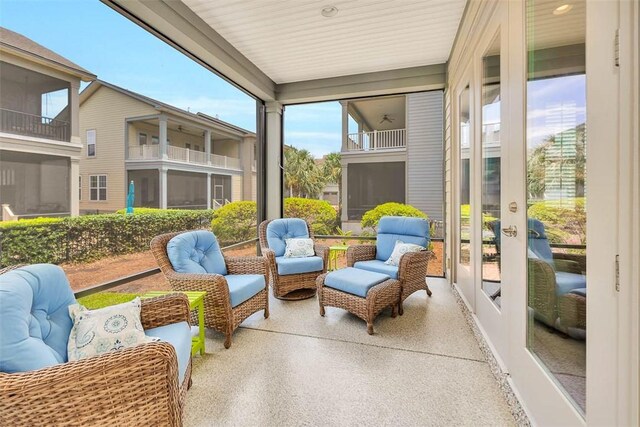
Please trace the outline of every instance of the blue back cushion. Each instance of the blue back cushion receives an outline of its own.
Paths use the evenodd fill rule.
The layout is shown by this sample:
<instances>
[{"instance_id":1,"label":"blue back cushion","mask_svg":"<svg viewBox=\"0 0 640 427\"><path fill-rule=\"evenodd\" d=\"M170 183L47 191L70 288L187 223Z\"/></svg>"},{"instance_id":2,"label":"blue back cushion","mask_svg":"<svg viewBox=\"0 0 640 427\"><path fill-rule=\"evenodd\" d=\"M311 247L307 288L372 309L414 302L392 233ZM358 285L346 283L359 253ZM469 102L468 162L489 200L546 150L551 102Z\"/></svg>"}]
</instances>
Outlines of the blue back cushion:
<instances>
[{"instance_id":1,"label":"blue back cushion","mask_svg":"<svg viewBox=\"0 0 640 427\"><path fill-rule=\"evenodd\" d=\"M549 241L546 235L543 223L537 219L529 218L528 221L528 240L529 248L541 259L553 265L553 256Z\"/></svg>"},{"instance_id":2,"label":"blue back cushion","mask_svg":"<svg viewBox=\"0 0 640 427\"><path fill-rule=\"evenodd\" d=\"M214 274L227 275L227 270L225 261L217 239L214 234L209 231L203 230L182 233L172 238L167 245L167 255L175 271L179 273L210 274Z\"/></svg>"},{"instance_id":3,"label":"blue back cushion","mask_svg":"<svg viewBox=\"0 0 640 427\"><path fill-rule=\"evenodd\" d=\"M427 248L430 240L429 224L426 219L420 218L385 216L380 219L378 226L378 231L376 245L376 260L385 261L391 256L397 240L401 240L402 242L416 244Z\"/></svg>"},{"instance_id":4,"label":"blue back cushion","mask_svg":"<svg viewBox=\"0 0 640 427\"><path fill-rule=\"evenodd\" d=\"M49 264L35 264L8 272L0 276L0 371L7 373L23 372L35 370L61 363L67 362L67 346L72 323L67 306L77 303L64 272L60 267Z\"/></svg>"},{"instance_id":5,"label":"blue back cushion","mask_svg":"<svg viewBox=\"0 0 640 427\"><path fill-rule=\"evenodd\" d=\"M269 248L275 252L275 256L279 257L284 255L286 246L285 240L291 238L309 238L309 233L306 221L298 218L284 218L273 220L267 225L266 236Z\"/></svg>"}]
</instances>

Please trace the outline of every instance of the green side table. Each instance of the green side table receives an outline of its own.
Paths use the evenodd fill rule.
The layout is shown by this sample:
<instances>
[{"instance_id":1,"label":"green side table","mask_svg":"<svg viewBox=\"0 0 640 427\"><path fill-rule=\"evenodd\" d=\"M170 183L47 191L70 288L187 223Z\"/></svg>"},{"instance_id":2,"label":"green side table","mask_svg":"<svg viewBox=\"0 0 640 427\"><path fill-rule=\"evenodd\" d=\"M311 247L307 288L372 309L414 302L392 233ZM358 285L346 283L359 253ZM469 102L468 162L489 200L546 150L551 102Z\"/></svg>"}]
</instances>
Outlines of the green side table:
<instances>
[{"instance_id":1,"label":"green side table","mask_svg":"<svg viewBox=\"0 0 640 427\"><path fill-rule=\"evenodd\" d=\"M337 269L337 265L338 255L341 252L346 252L349 246L347 245L336 245L334 246L330 246L329 251L329 255L328 270L332 271Z\"/></svg>"},{"instance_id":2,"label":"green side table","mask_svg":"<svg viewBox=\"0 0 640 427\"><path fill-rule=\"evenodd\" d=\"M205 354L205 338L204 315L204 297L207 292L187 291L182 292L176 291L152 291L141 296L141 299L162 296L174 293L184 293L188 298L191 311L192 310L197 310L198 314L198 323L199 331L198 336L192 337L192 356L200 352L201 356Z\"/></svg>"}]
</instances>

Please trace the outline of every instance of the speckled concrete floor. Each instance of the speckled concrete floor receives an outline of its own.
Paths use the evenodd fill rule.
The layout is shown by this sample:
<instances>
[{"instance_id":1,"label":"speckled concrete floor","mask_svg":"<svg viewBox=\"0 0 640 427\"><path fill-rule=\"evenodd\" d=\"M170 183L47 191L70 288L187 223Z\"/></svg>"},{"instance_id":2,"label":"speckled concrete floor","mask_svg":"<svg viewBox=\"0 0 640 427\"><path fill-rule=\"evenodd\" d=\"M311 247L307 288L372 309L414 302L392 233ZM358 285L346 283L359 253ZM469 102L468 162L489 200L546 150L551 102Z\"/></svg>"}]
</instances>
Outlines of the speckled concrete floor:
<instances>
[{"instance_id":1,"label":"speckled concrete floor","mask_svg":"<svg viewBox=\"0 0 640 427\"><path fill-rule=\"evenodd\" d=\"M344 425L513 425L514 421L506 402L447 284L440 280L430 279L433 297L428 299L423 292L415 294L405 302L405 315L394 319L387 313L381 314L375 322L375 335L369 336L363 321L339 309L328 308L326 317L319 317L317 299L294 302L271 300L271 317L265 320L260 312L247 320L235 334L232 349L224 350L222 335L207 331L207 355L194 359L193 386L188 394L185 415L185 426L235 425L244 426Z\"/></svg>"}]
</instances>

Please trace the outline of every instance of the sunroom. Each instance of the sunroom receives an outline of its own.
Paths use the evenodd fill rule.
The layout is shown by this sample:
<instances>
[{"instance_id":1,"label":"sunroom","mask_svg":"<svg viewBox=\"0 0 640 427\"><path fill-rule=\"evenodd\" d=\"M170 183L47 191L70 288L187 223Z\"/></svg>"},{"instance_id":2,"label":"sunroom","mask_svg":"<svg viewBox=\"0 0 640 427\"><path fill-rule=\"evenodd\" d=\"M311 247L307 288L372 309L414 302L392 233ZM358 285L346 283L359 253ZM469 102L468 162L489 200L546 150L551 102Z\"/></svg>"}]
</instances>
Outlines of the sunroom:
<instances>
[{"instance_id":1,"label":"sunroom","mask_svg":"<svg viewBox=\"0 0 640 427\"><path fill-rule=\"evenodd\" d=\"M104 4L255 99L256 149L245 158L255 159L255 177L239 181L238 190L255 199L256 222L239 217L219 229L247 228L243 240L216 233L226 257L257 255L273 282L259 313L230 314L240 325L232 336L208 323L201 354L193 356L190 386L183 404L160 399L155 407L178 406L166 422L181 425L393 425L639 425L640 390L640 143L640 7L633 0L384 0L287 1L165 0L145 1L101 0ZM412 204L428 216L432 256L420 279L428 292L415 292L380 314L367 335L359 316L324 306L320 298L329 282L323 275L290 293L276 293L282 266L269 260L274 248L268 228L276 220L310 213L310 204L287 197L287 118L302 106L340 101L342 177L338 185L342 217L334 218L338 228L309 227L307 235L326 248L324 269L342 271L359 259L349 248L380 243L388 225L376 222L369 235L358 229L366 211L383 201ZM118 274L118 266L95 287L71 283L77 298L123 289L138 294L161 289L154 283L173 274L166 234L151 243L155 257L138 257L135 274ZM200 188L207 207L212 206L212 191L232 192L235 184L203 181L199 186L186 183L174 196ZM210 220L194 214L179 225L183 230L208 228ZM160 229L150 225L136 245L145 246ZM0 421L11 423L14 412L0 405ZM128 407L121 412L143 422L145 414ZM116 241L117 228L105 233L104 247ZM66 250L80 251L81 234ZM230 276L240 268L229 260ZM191 324L197 330L198 320L192 311Z\"/></svg>"}]
</instances>

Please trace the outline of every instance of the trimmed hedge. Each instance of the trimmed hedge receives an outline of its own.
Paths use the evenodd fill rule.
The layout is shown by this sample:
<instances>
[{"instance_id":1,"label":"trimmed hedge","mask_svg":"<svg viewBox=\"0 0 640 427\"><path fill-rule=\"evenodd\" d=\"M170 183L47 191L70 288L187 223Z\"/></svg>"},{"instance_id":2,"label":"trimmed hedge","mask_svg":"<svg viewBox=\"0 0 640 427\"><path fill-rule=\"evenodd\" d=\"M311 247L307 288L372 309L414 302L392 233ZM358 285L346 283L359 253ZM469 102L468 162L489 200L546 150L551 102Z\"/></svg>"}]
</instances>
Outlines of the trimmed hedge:
<instances>
[{"instance_id":1,"label":"trimmed hedge","mask_svg":"<svg viewBox=\"0 0 640 427\"><path fill-rule=\"evenodd\" d=\"M545 227L545 231L549 240L553 243L586 244L586 219L585 198L568 198L563 200L547 201L536 202L529 207L527 213L529 217L537 219L544 223Z\"/></svg>"},{"instance_id":2,"label":"trimmed hedge","mask_svg":"<svg viewBox=\"0 0 640 427\"><path fill-rule=\"evenodd\" d=\"M16 264L78 262L90 261L113 255L132 253L148 250L150 240L158 234L193 229L208 228L213 211L199 210L158 210L153 212L137 213L130 215L115 214L93 215L65 218L43 218L31 220L22 220L4 223L0 227L0 267Z\"/></svg>"},{"instance_id":3,"label":"trimmed hedge","mask_svg":"<svg viewBox=\"0 0 640 427\"><path fill-rule=\"evenodd\" d=\"M284 199L284 216L290 218L299 218L306 219L311 225L314 234L321 235L329 235L336 231L337 225L337 212L328 202L324 200L291 197Z\"/></svg>"},{"instance_id":4,"label":"trimmed hedge","mask_svg":"<svg viewBox=\"0 0 640 427\"><path fill-rule=\"evenodd\" d=\"M389 202L377 206L364 214L361 220L361 225L363 229L369 227L373 228L375 230L380 219L384 216L393 216L414 217L428 219L428 216L423 212L413 206L395 202Z\"/></svg>"},{"instance_id":5,"label":"trimmed hedge","mask_svg":"<svg viewBox=\"0 0 640 427\"><path fill-rule=\"evenodd\" d=\"M257 237L256 226L257 228L257 206L256 202L250 201L237 201L225 205L214 212L211 224L211 229L218 239L221 245L224 246L252 239Z\"/></svg>"}]
</instances>

